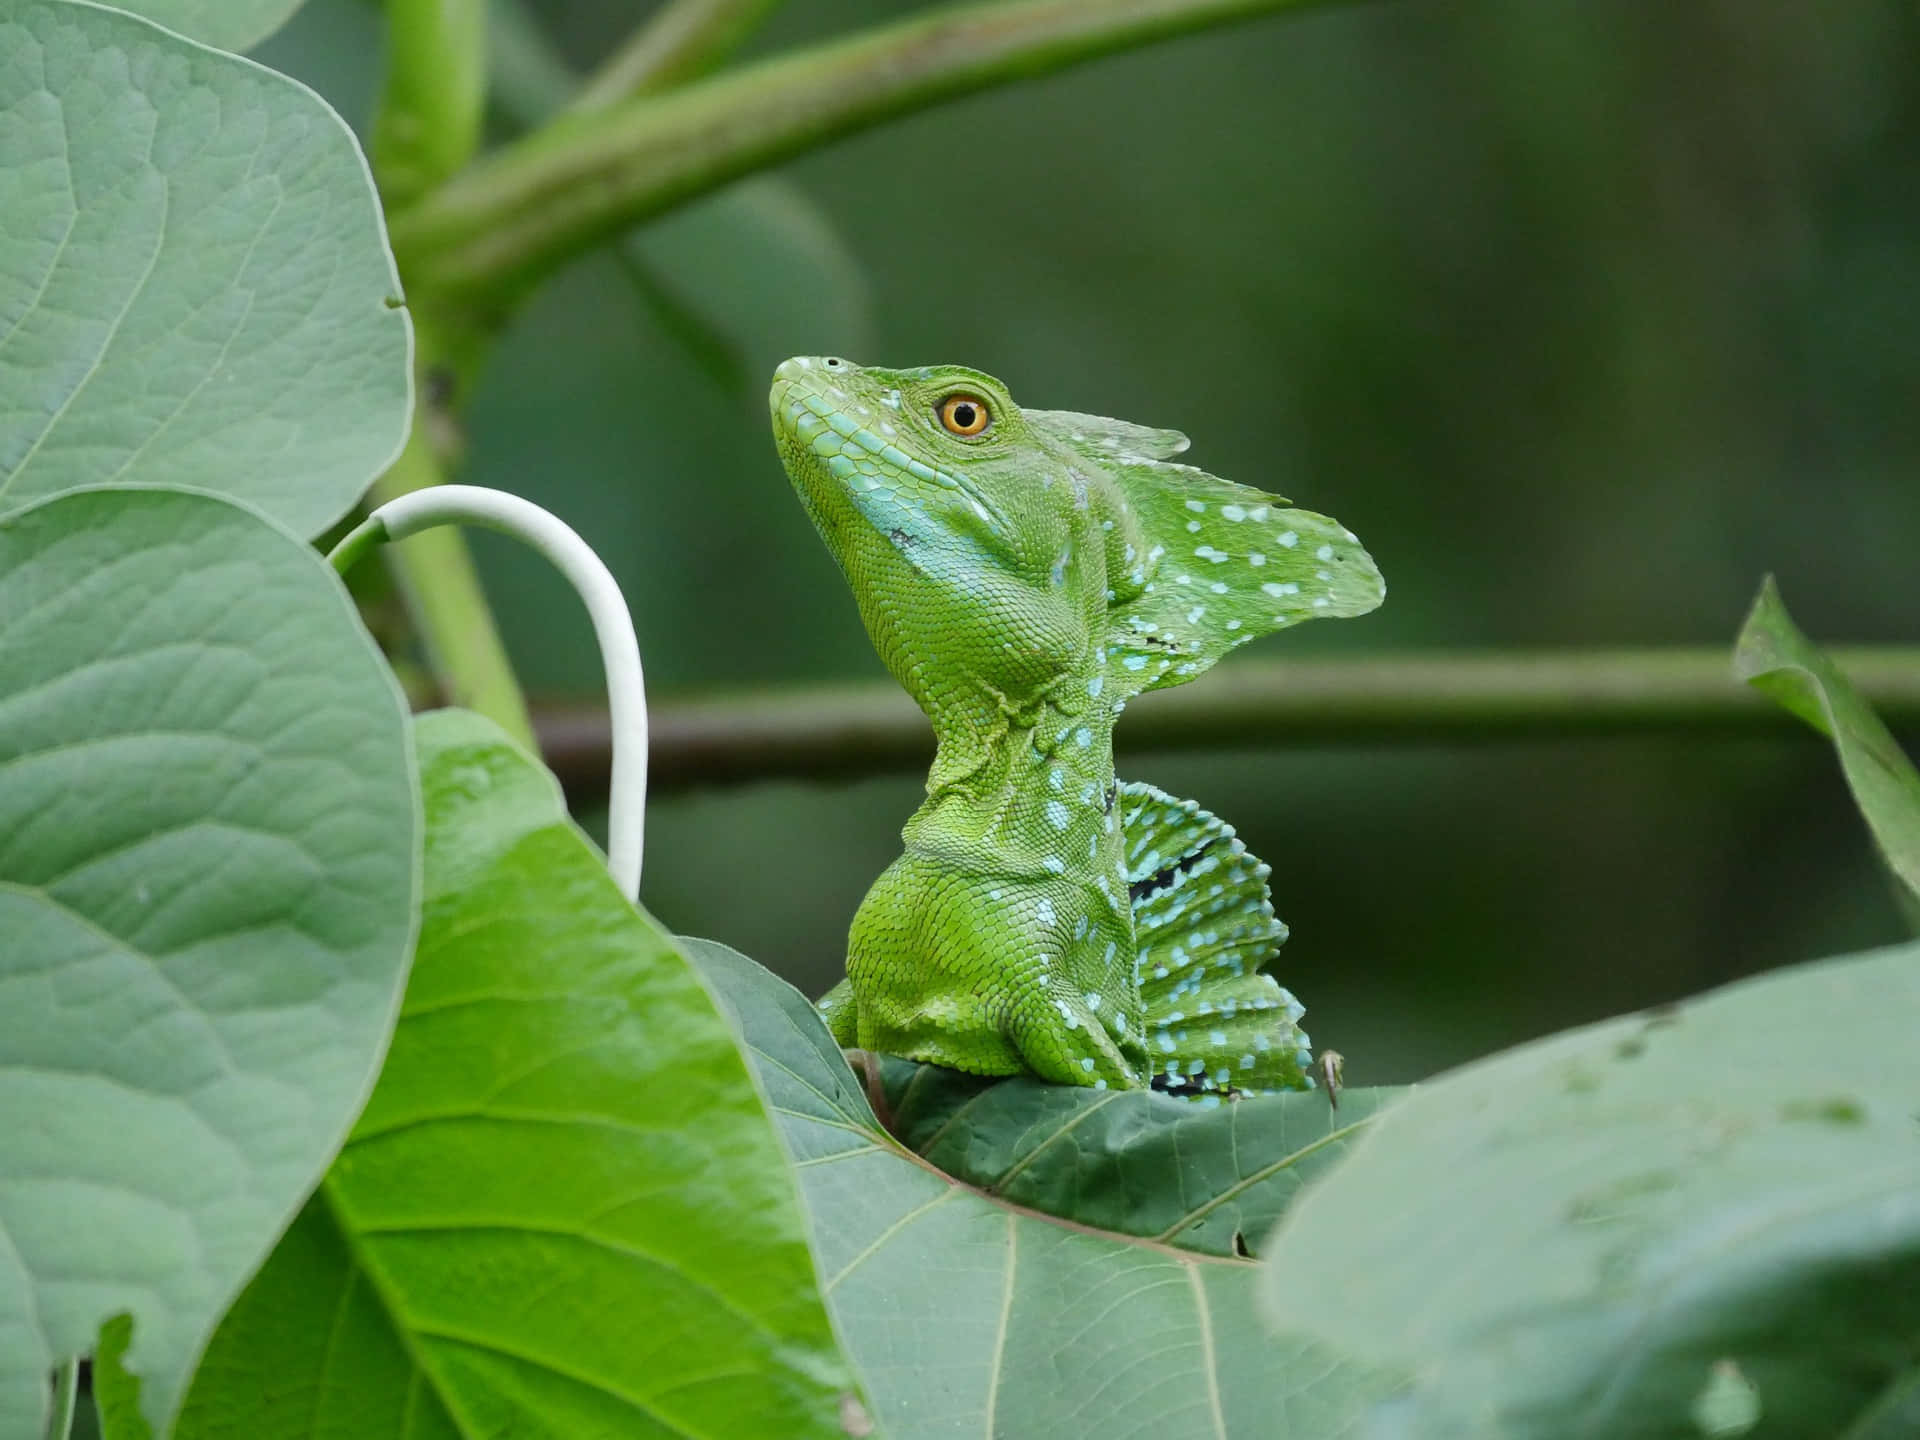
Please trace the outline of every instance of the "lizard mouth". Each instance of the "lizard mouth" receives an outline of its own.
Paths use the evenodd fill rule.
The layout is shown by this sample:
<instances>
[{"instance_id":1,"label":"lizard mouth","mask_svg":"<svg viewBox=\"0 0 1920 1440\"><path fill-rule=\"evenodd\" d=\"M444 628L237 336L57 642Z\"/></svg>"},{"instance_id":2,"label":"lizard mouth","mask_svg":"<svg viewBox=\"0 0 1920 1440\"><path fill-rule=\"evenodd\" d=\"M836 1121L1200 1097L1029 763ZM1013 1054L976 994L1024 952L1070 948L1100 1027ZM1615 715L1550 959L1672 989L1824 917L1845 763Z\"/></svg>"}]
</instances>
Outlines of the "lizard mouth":
<instances>
[{"instance_id":1,"label":"lizard mouth","mask_svg":"<svg viewBox=\"0 0 1920 1440\"><path fill-rule=\"evenodd\" d=\"M991 500L963 475L920 460L903 449L897 427L875 408L838 382L858 369L840 361L838 372L818 369L824 362L801 359L785 361L777 370L770 401L775 421L797 445L812 450L822 465L850 492L862 485L875 489L878 481L860 468L864 464L883 470L891 479L924 488L929 495L944 492L966 503L983 524L1004 540L1010 533L1005 518ZM835 436L822 448L821 437ZM842 459L847 463L835 467L833 460Z\"/></svg>"}]
</instances>

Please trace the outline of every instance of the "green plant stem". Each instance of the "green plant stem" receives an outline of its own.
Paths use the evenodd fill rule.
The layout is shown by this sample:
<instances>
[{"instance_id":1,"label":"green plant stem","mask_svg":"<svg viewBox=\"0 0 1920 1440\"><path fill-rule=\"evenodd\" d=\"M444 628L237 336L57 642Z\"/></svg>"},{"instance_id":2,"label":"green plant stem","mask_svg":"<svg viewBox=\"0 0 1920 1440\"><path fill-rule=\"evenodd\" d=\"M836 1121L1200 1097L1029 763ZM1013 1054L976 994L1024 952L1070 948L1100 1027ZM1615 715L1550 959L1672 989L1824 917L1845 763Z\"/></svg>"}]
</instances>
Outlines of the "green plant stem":
<instances>
[{"instance_id":1,"label":"green plant stem","mask_svg":"<svg viewBox=\"0 0 1920 1440\"><path fill-rule=\"evenodd\" d=\"M50 1427L47 1432L48 1440L69 1440L76 1415L80 1358L73 1357L61 1364L54 1372L54 1405Z\"/></svg>"},{"instance_id":2,"label":"green plant stem","mask_svg":"<svg viewBox=\"0 0 1920 1440\"><path fill-rule=\"evenodd\" d=\"M374 121L371 150L374 171L389 216L401 211L466 165L478 147L485 101L487 0L387 0L387 51L385 76Z\"/></svg>"},{"instance_id":3,"label":"green plant stem","mask_svg":"<svg viewBox=\"0 0 1920 1440\"><path fill-rule=\"evenodd\" d=\"M645 21L586 84L574 104L581 112L603 109L633 96L665 90L685 83L715 68L755 31L781 0L669 0Z\"/></svg>"},{"instance_id":4,"label":"green plant stem","mask_svg":"<svg viewBox=\"0 0 1920 1440\"><path fill-rule=\"evenodd\" d=\"M1242 661L1223 665L1198 684L1145 695L1129 709L1115 734L1121 753L1302 744L1468 743L1542 737L1642 734L1791 735L1805 731L1793 718L1733 679L1724 647L1655 650L1406 655L1347 660ZM890 684L879 683L654 704L651 715L654 792L697 784L884 773L924 768L932 751L931 730L911 700ZM1839 649L1832 654L1890 726L1920 727L1920 647ZM609 760L606 714L595 707L541 707L537 724L549 762L570 786L585 790L603 784Z\"/></svg>"},{"instance_id":5,"label":"green plant stem","mask_svg":"<svg viewBox=\"0 0 1920 1440\"><path fill-rule=\"evenodd\" d=\"M385 552L446 701L485 714L519 742L531 748L537 743L526 703L505 652L469 550L459 530L443 528L414 537L406 546L388 546ZM442 482L439 465L425 436L428 428L418 417L400 459L374 484L368 500L375 507L401 495ZM361 540L357 529L336 550L372 543L377 536Z\"/></svg>"},{"instance_id":6,"label":"green plant stem","mask_svg":"<svg viewBox=\"0 0 1920 1440\"><path fill-rule=\"evenodd\" d=\"M479 145L487 87L488 0L386 0L387 63L374 121L370 156L389 221L469 163ZM485 714L522 743L533 744L531 723L464 539L457 531L445 530L389 552L389 563L444 698ZM369 499L375 505L444 479L431 439L448 433L436 409L439 384L428 380L455 358L439 337L449 332L471 341L463 326L437 324L430 311L414 303L412 309L419 375L414 423L401 458L374 484ZM331 558L343 574L380 537L377 527L363 525L341 542ZM464 357L471 371L479 348L471 343ZM416 288L403 267L402 275L410 293Z\"/></svg>"},{"instance_id":7,"label":"green plant stem","mask_svg":"<svg viewBox=\"0 0 1920 1440\"><path fill-rule=\"evenodd\" d=\"M384 522L372 515L350 530L327 554L327 559L339 575L345 577L357 563L376 547L386 542L388 537Z\"/></svg>"},{"instance_id":8,"label":"green plant stem","mask_svg":"<svg viewBox=\"0 0 1920 1440\"><path fill-rule=\"evenodd\" d=\"M522 0L489 0L488 101L516 131L527 131L569 103L577 89L577 77Z\"/></svg>"},{"instance_id":9,"label":"green plant stem","mask_svg":"<svg viewBox=\"0 0 1920 1440\"><path fill-rule=\"evenodd\" d=\"M1005 0L941 8L898 23L730 71L656 97L639 97L604 110L567 117L485 159L392 222L392 238L411 289L501 312L506 301L569 259L634 224L735 178L881 121L967 93L1032 77L1151 41L1273 12L1323 5L1325 0Z\"/></svg>"}]
</instances>

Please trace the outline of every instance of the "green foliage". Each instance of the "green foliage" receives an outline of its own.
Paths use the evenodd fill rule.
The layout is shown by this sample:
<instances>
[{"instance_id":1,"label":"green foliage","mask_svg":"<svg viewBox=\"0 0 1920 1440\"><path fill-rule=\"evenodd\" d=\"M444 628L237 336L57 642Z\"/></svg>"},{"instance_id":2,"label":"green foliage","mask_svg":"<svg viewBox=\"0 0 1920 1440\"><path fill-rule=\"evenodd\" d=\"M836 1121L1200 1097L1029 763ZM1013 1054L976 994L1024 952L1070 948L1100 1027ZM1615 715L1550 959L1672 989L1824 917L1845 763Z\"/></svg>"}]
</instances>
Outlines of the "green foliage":
<instances>
[{"instance_id":1,"label":"green foliage","mask_svg":"<svg viewBox=\"0 0 1920 1440\"><path fill-rule=\"evenodd\" d=\"M837 1436L854 1388L817 1293L793 1180L726 1023L670 939L619 895L601 859L568 820L552 777L489 724L461 711L425 716L416 727L426 819L424 919L400 1023L378 1086L326 1180L216 1335L176 1433L184 1440L215 1436L546 1435Z\"/></svg>"},{"instance_id":2,"label":"green foliage","mask_svg":"<svg viewBox=\"0 0 1920 1440\"><path fill-rule=\"evenodd\" d=\"M302 543L350 510L400 448L411 398L410 325L367 168L345 126L307 89L231 56L288 17L290 0L129 0L138 16L62 0L0 0L0 1433L36 1437L55 1399L48 1372L97 1344L94 1394L112 1436L867 1434L864 1388L894 1440L945 1435L1827 1435L1882 1440L1920 1430L1920 1177L1913 1150L1917 949L1825 963L1503 1054L1417 1092L1288 1095L1205 1109L1138 1092L1092 1093L877 1061L886 1128L806 1002L723 946L676 942L617 894L537 764L474 716L443 712L408 731L395 687L337 582ZM1587 570L1592 593L1666 599L1621 577L1609 531L1555 553L1522 507L1496 513L1458 483L1564 429L1611 481L1649 374L1716 375L1674 337L1737 329L1673 298L1661 253L1616 323L1638 349L1602 358L1621 389L1569 427L1547 393L1424 394L1425 372L1388 343L1436 328L1409 300L1452 287L1480 314L1480 263L1578 318L1534 256L1606 226L1578 209L1529 224L1524 264L1465 230L1449 252L1417 225L1493 180L1440 147L1415 166L1447 205L1327 143L1259 147L1260 174L1303 228L1269 247L1213 294L1111 283L1126 245L1157 256L1155 221L1217 265L1221 246L1190 215L1191 145L1147 103L1143 132L1072 91L1071 113L1102 117L1069 183L1019 113L864 150L842 226L786 177L763 178L643 233L632 224L754 167L911 107L1285 0L1149 0L957 8L680 88L657 68L658 98L575 115L467 171L482 96L480 6L391 5L383 129L388 197L421 199L411 228L432 338L477 361L518 297L604 235L662 339L650 400L599 350L582 361L666 483L611 487L577 523L695 557L731 581L647 610L752 640L754 676L836 653L807 604L770 605L801 534L756 520L772 475L755 377L783 353L939 339L938 353L971 353L994 309L1027 315L1022 364L1076 374L1093 348L1069 308L1076 286L1153 353L1205 353L1205 366L1136 364L1149 394L1062 396L1176 421L1255 374L1252 477L1413 450L1380 400L1398 395L1461 446L1457 468L1374 505L1387 524L1434 493L1505 552ZM1742 636L1739 672L1826 734L1896 876L1920 894L1920 777L1768 588ZM1319 164L1357 172L1426 268L1343 243ZM1851 288L1840 409L1903 375ZM484 610L456 601L423 637L455 692ZM1467 29L1528 44L1529 93L1555 94L1553 19ZM540 412L578 378L541 353L542 394L506 369L483 397ZM1105 258L1048 268L1055 212L1081 211ZM1059 204L1023 231L988 203L1027 170ZM1409 613L1458 634L1466 552ZM737 907L770 904L733 844L701 848ZM1329 26L1279 87L1320 117ZM417 433L406 481L440 479L458 438L442 423ZM575 438L545 434L532 453L481 455L482 465L573 471ZM1290 429L1305 414L1377 446L1321 455ZM1116 195L1101 147L1180 188ZM1684 114L1658 103L1657 153L1688 171ZM1535 153L1516 130L1514 165L1584 175L1595 155ZM454 594L454 545L407 576L414 593ZM1320 383L1344 364L1371 377L1344 411ZM562 73L525 69L528 109L558 104ZM1498 412L1498 445L1477 455L1459 415ZM1344 343L1320 357L1299 313L1319 307ZM1702 555L1712 520L1671 525L1662 543ZM1225 144L1211 168L1265 214ZM1766 168L1819 175L1811 154L1768 151ZM1906 540L1847 532L1886 567ZM1722 408L1705 387L1665 403L1690 416ZM1510 375L1514 337L1484 326ZM570 297L611 331L591 286ZM1441 325L1432 354L1472 354ZM697 70L740 36L698 43ZM1490 903L1503 944L1525 930Z\"/></svg>"},{"instance_id":3,"label":"green foliage","mask_svg":"<svg viewBox=\"0 0 1920 1440\"><path fill-rule=\"evenodd\" d=\"M1019 1078L997 1082L893 1057L879 1057L890 1133L945 1173L1006 1203L1104 1230L1213 1255L1246 1258L1305 1185L1343 1160L1357 1136L1405 1087L1344 1090L1336 1110L1321 1092L1281 1092L1260 1097L1260 1103L1178 1102L1143 1091L1090 1092Z\"/></svg>"},{"instance_id":4,"label":"green foliage","mask_svg":"<svg viewBox=\"0 0 1920 1440\"><path fill-rule=\"evenodd\" d=\"M407 417L409 330L365 164L344 124L312 92L269 71L180 39L116 12L52 0L0 0L0 215L5 216L5 261L0 272L0 504L18 504L77 486L127 481L211 488L250 502L306 537L341 517L400 448Z\"/></svg>"},{"instance_id":5,"label":"green foliage","mask_svg":"<svg viewBox=\"0 0 1920 1440\"><path fill-rule=\"evenodd\" d=\"M8 1129L4 1220L14 1264L0 1280L0 1324L11 1335L0 1380L0 1433L38 1432L50 1366L101 1341L97 1396L113 1435L166 1434L207 1336L337 1150L379 1066L418 917L416 787L398 693L327 566L270 521L214 495L99 488L98 481L192 482L254 503L309 534L342 513L394 452L406 420L408 329L363 162L339 121L301 87L105 10L18 2L0 15L5 275L6 498L33 503L0 521L0 908L6 909L0 1111L35 1121ZM671 945L624 901L562 814L553 784L494 737L444 719L426 728L436 831L425 953L412 992L428 989L350 1146L214 1341L177 1433L296 1433L345 1407L376 1430L396 1405L455 1434L511 1412L569 1434L603 1419L710 1435L845 1433L861 1410L818 1297L793 1183L727 1027ZM344 1353L373 1366L337 1392L322 1382ZM313 1375L322 1404L287 1383Z\"/></svg>"},{"instance_id":6,"label":"green foliage","mask_svg":"<svg viewBox=\"0 0 1920 1440\"><path fill-rule=\"evenodd\" d=\"M825 1291L886 1431L897 1438L954 1434L1091 1436L1127 1432L1150 1414L1157 1437L1336 1434L1388 1386L1388 1372L1348 1362L1309 1335L1271 1344L1255 1312L1256 1264L1234 1253L1239 1224L1279 1213L1304 1181L1333 1167L1383 1096L1359 1096L1353 1116L1333 1116L1319 1094L1274 1095L1208 1111L1149 1091L1100 1092L1013 1081L987 1087L925 1067L889 1067L901 1127L936 1159L961 1164L955 1179L904 1149L878 1123L855 1077L812 1006L786 983L721 944L681 941L733 1013L799 1173ZM1115 1221L1152 1238L1102 1230ZM1053 1219L1026 1206L1055 1206Z\"/></svg>"},{"instance_id":7,"label":"green foliage","mask_svg":"<svg viewBox=\"0 0 1920 1440\"><path fill-rule=\"evenodd\" d=\"M1768 695L1833 742L1849 786L1884 858L1904 888L1913 913L1920 918L1920 774L1869 705L1862 699L1844 673L1797 629L1771 578L1762 588L1736 645L1735 668L1739 677Z\"/></svg>"},{"instance_id":8,"label":"green foliage","mask_svg":"<svg viewBox=\"0 0 1920 1440\"><path fill-rule=\"evenodd\" d=\"M1510 1051L1424 1086L1385 1117L1356 1155L1292 1209L1267 1247L1263 1297L1282 1337L1305 1332L1364 1362L1420 1376L1368 1433L1415 1437L1640 1436L1881 1434L1889 1410L1910 1415L1920 1346L1920 1148L1914 1144L1920 1056L1911 1036L1920 1005L1920 946L1803 966L1726 988L1693 1002L1589 1027ZM1741 1385L1757 1393L1757 1423L1726 1423Z\"/></svg>"},{"instance_id":9,"label":"green foliage","mask_svg":"<svg viewBox=\"0 0 1920 1440\"><path fill-rule=\"evenodd\" d=\"M214 496L107 488L54 498L0 518L0 1148L6 1155L0 1226L10 1239L0 1283L0 1434L38 1433L49 1366L88 1348L104 1319L129 1310L148 1416L165 1421L222 1312L313 1185L366 1098L392 1021L414 930L417 835L411 759L398 692L332 572L310 550L266 521Z\"/></svg>"},{"instance_id":10,"label":"green foliage","mask_svg":"<svg viewBox=\"0 0 1920 1440\"><path fill-rule=\"evenodd\" d=\"M138 15L199 42L228 51L246 51L283 26L300 7L304 0L128 0L117 8Z\"/></svg>"}]
</instances>

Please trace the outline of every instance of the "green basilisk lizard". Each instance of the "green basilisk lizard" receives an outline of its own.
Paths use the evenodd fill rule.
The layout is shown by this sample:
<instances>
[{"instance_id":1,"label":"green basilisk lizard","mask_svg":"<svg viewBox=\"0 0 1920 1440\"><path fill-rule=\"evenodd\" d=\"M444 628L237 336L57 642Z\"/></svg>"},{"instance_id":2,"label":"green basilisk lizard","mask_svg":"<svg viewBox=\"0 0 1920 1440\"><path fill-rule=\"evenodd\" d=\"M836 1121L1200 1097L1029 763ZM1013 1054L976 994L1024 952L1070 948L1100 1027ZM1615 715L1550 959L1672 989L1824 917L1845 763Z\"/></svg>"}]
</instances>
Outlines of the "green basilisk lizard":
<instances>
[{"instance_id":1,"label":"green basilisk lizard","mask_svg":"<svg viewBox=\"0 0 1920 1440\"><path fill-rule=\"evenodd\" d=\"M1385 595L1380 573L1349 530L1277 498L1171 461L1189 445L1184 435L1087 415L1020 409L995 378L957 365L886 371L830 357L797 357L779 366L769 399L778 449L804 507L845 574L880 658L931 719L938 742L924 803L903 829L904 851L865 896L850 931L846 981L819 1003L838 1043L987 1075L1034 1074L1049 1081L1107 1088L1155 1087L1202 1099L1313 1085L1301 1005L1263 971L1287 935L1268 901L1267 870L1214 815L1145 785L1116 783L1111 755L1114 723L1133 695L1189 681L1239 644L1307 619L1365 614Z\"/></svg>"}]
</instances>

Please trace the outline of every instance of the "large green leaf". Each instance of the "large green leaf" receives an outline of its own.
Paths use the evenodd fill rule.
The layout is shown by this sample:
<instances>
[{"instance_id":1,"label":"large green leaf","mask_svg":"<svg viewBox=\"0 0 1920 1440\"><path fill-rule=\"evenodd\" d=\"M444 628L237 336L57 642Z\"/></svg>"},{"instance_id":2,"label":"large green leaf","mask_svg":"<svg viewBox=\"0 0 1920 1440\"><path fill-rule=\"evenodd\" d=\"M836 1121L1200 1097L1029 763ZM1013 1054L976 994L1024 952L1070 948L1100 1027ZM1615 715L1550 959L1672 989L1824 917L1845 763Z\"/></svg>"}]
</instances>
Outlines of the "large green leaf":
<instances>
[{"instance_id":1,"label":"large green leaf","mask_svg":"<svg viewBox=\"0 0 1920 1440\"><path fill-rule=\"evenodd\" d=\"M1290 1212L1270 1245L1264 1293L1282 1328L1276 1364L1303 1330L1371 1362L1419 1373L1421 1385L1377 1414L1373 1435L1418 1437L1783 1437L1908 1435L1888 1418L1915 1412L1920 1332L1920 945L1775 972L1664 1011L1607 1022L1517 1049L1428 1084L1383 1119L1353 1157Z\"/></svg>"},{"instance_id":2,"label":"large green leaf","mask_svg":"<svg viewBox=\"0 0 1920 1440\"><path fill-rule=\"evenodd\" d=\"M1336 1437L1393 1382L1390 1373L1350 1363L1311 1336L1292 1338L1276 1353L1255 1313L1256 1264L1233 1254L1234 1212L1266 1216L1344 1153L1352 1127L1381 1097L1357 1095L1332 1118L1322 1095L1264 1097L1211 1111L1147 1092L1112 1095L1009 1081L985 1090L960 1080L941 1097L905 1095L897 1121L947 1160L965 1155L973 1175L1060 1205L1058 1218L998 1199L914 1157L877 1124L857 1079L805 998L749 960L711 941L682 940L734 1013L797 1166L834 1315L892 1440L956 1437ZM1131 1209L1147 1239L1092 1228ZM921 1084L939 1090L950 1082L930 1074Z\"/></svg>"},{"instance_id":3,"label":"large green leaf","mask_svg":"<svg viewBox=\"0 0 1920 1440\"><path fill-rule=\"evenodd\" d=\"M820 1299L792 1176L726 1021L668 937L622 898L590 845L568 820L555 781L488 722L464 712L439 712L416 726L427 818L425 904L418 956L388 1062L364 1115L320 1190L222 1326L188 1400L180 1436L374 1437L841 1436L862 1411Z\"/></svg>"},{"instance_id":4,"label":"large green leaf","mask_svg":"<svg viewBox=\"0 0 1920 1440\"><path fill-rule=\"evenodd\" d=\"M1875 713L1839 669L1794 624L1771 577L1764 584L1737 642L1734 668L1739 677L1770 696L1834 743L1847 781L1881 851L1914 906L1920 906L1920 775Z\"/></svg>"},{"instance_id":5,"label":"large green leaf","mask_svg":"<svg viewBox=\"0 0 1920 1440\"><path fill-rule=\"evenodd\" d=\"M255 515L215 497L157 490L99 490L55 498L0 519L0 1435L38 1434L52 1363L90 1348L103 1319L125 1310L135 1318L131 1364L143 1375L149 1415L169 1416L217 1319L323 1172L368 1093L397 1005L415 918L418 825L404 712L394 683L333 574L309 548Z\"/></svg>"},{"instance_id":6,"label":"large green leaf","mask_svg":"<svg viewBox=\"0 0 1920 1440\"><path fill-rule=\"evenodd\" d=\"M291 80L113 11L54 0L0 0L0 504L121 479L197 486L247 499L303 535L313 536L342 515L397 452L407 426L410 333L370 178L350 131L316 95Z\"/></svg>"},{"instance_id":7,"label":"large green leaf","mask_svg":"<svg viewBox=\"0 0 1920 1440\"><path fill-rule=\"evenodd\" d=\"M1320 1093L1289 1093L1213 1108L1133 1091L1095 1091L1028 1080L986 1080L941 1067L882 1057L882 1079L890 1109L889 1128L902 1142L946 1173L1006 1202L1096 1228L1216 1255L1246 1257L1308 1181L1344 1157L1353 1139L1404 1087L1343 1091L1337 1112Z\"/></svg>"}]
</instances>

